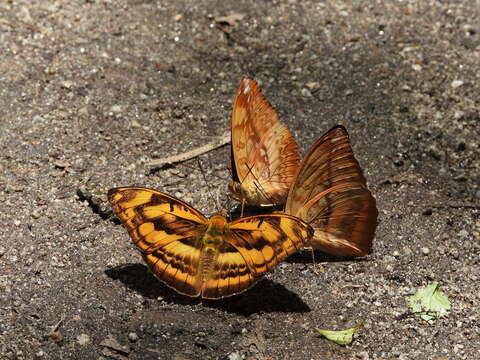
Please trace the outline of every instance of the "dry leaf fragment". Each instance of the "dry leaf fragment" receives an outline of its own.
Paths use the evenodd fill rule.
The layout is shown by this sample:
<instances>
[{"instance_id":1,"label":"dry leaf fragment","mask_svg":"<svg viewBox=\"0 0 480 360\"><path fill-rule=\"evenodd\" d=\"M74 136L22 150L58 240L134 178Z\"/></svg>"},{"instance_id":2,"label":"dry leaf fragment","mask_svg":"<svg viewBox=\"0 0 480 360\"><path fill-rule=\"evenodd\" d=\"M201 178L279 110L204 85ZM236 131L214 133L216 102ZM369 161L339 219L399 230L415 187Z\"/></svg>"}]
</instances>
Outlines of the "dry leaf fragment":
<instances>
[{"instance_id":1,"label":"dry leaf fragment","mask_svg":"<svg viewBox=\"0 0 480 360\"><path fill-rule=\"evenodd\" d=\"M347 345L351 344L353 340L353 336L363 324L365 321L361 321L356 327L345 330L334 331L330 330L325 330L317 328L315 330L323 336L329 340L334 342L340 345Z\"/></svg>"},{"instance_id":2,"label":"dry leaf fragment","mask_svg":"<svg viewBox=\"0 0 480 360\"><path fill-rule=\"evenodd\" d=\"M99 344L105 348L102 351L104 355L109 356L115 359L122 360L127 360L130 351L128 347L120 344L112 335L109 335Z\"/></svg>"},{"instance_id":3,"label":"dry leaf fragment","mask_svg":"<svg viewBox=\"0 0 480 360\"><path fill-rule=\"evenodd\" d=\"M242 20L245 16L245 14L238 13L234 13L226 16L214 17L214 21L220 25L225 25L234 26L237 22Z\"/></svg>"}]
</instances>

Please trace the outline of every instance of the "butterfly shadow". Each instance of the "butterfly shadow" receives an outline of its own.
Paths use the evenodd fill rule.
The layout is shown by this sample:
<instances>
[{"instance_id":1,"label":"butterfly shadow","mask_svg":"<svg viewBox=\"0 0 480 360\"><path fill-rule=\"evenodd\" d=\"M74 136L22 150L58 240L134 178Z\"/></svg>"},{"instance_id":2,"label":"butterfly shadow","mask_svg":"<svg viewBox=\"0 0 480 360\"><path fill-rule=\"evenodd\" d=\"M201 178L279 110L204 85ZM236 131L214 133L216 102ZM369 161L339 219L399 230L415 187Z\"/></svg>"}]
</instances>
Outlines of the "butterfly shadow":
<instances>
[{"instance_id":1,"label":"butterfly shadow","mask_svg":"<svg viewBox=\"0 0 480 360\"><path fill-rule=\"evenodd\" d=\"M331 255L318 250L314 250L314 254L312 258L312 250L305 249L292 255L285 260L286 262L291 263L309 264L318 263L357 262L367 262L371 260L364 257L346 257Z\"/></svg>"},{"instance_id":2,"label":"butterfly shadow","mask_svg":"<svg viewBox=\"0 0 480 360\"><path fill-rule=\"evenodd\" d=\"M246 316L258 313L283 312L286 313L303 313L312 311L308 305L295 293L289 290L282 285L265 278L261 280L252 288L243 293L220 300L203 300L204 305L208 307L222 310L226 312Z\"/></svg>"},{"instance_id":3,"label":"butterfly shadow","mask_svg":"<svg viewBox=\"0 0 480 360\"><path fill-rule=\"evenodd\" d=\"M112 279L120 281L131 290L138 293L147 298L152 299L162 299L164 302L182 305L195 305L201 303L206 307L219 309L231 313L247 316L255 313L268 312L309 312L310 308L300 297L283 286L268 279L262 279L252 288L245 292L231 297L224 298L220 300L210 300L197 298L193 298L179 294L172 289L162 283L154 277L145 265L129 263L105 270L106 275Z\"/></svg>"},{"instance_id":4,"label":"butterfly shadow","mask_svg":"<svg viewBox=\"0 0 480 360\"><path fill-rule=\"evenodd\" d=\"M122 265L109 269L105 270L105 274L114 280L118 280L131 290L142 295L143 297L151 299L161 299L166 302L170 303L174 303L182 305L195 305L202 301L198 298L193 298L181 295L158 280L148 269L145 265L137 263L131 263Z\"/></svg>"}]
</instances>

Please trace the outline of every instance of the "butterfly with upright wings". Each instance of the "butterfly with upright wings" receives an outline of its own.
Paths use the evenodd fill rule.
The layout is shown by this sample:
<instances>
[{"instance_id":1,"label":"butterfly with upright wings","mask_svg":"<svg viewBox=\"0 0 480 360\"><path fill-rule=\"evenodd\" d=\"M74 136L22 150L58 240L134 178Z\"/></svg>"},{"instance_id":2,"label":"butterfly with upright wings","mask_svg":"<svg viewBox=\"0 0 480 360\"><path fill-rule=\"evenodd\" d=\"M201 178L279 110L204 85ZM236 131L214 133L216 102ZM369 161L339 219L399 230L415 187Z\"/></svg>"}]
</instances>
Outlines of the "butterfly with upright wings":
<instances>
[{"instance_id":1,"label":"butterfly with upright wings","mask_svg":"<svg viewBox=\"0 0 480 360\"><path fill-rule=\"evenodd\" d=\"M242 204L258 206L271 206L284 204L289 190L292 184L300 162L298 147L290 130L280 122L275 109L270 105L262 94L261 89L253 79L245 78L240 82L233 105L231 124L231 156L233 180L229 185L229 189Z\"/></svg>"},{"instance_id":2,"label":"butterfly with upright wings","mask_svg":"<svg viewBox=\"0 0 480 360\"><path fill-rule=\"evenodd\" d=\"M231 123L231 152L233 180L229 186L230 191L239 199L242 205L242 214L244 204L262 206L285 205L285 212L297 216L314 227L316 233L309 243L315 248L334 255L347 256L364 256L370 252L377 223L378 213L375 200L369 191L359 163L354 157L347 131L342 125L335 126L318 140L310 149L301 162L297 145L289 129L279 121L276 111L266 100L256 82L249 78L243 78L239 85L233 107Z\"/></svg>"},{"instance_id":3,"label":"butterfly with upright wings","mask_svg":"<svg viewBox=\"0 0 480 360\"><path fill-rule=\"evenodd\" d=\"M286 199L285 213L296 216L308 223L314 228L315 232L309 243L314 248L333 255L342 256L365 256L370 252L377 224L378 212L375 199L369 190L358 161L355 159L347 131L343 126L337 125L323 135L307 152L301 163L293 184Z\"/></svg>"},{"instance_id":4,"label":"butterfly with upright wings","mask_svg":"<svg viewBox=\"0 0 480 360\"><path fill-rule=\"evenodd\" d=\"M142 187L125 187L109 189L108 198L112 208L130 234L133 242L140 251L151 272L160 280L180 293L188 296L209 299L218 299L240 293L250 288L264 274L285 258L303 247L313 234L313 229L307 224L294 216L283 214L261 215L241 218L229 223L224 216L217 214L208 219L201 213L182 201L166 194Z\"/></svg>"}]
</instances>

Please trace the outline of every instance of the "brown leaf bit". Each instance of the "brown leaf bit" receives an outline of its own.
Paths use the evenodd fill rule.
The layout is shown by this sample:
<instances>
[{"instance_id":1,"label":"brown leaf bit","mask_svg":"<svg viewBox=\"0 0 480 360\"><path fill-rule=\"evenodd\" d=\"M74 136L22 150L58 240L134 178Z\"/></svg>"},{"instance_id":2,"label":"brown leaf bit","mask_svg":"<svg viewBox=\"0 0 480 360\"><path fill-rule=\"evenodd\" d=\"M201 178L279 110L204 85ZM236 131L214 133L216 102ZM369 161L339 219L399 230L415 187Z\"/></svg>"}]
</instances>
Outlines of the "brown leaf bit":
<instances>
[{"instance_id":1,"label":"brown leaf bit","mask_svg":"<svg viewBox=\"0 0 480 360\"><path fill-rule=\"evenodd\" d=\"M214 20L217 24L222 25L234 26L237 22L242 20L245 16L245 14L238 13L234 13L226 16L215 17Z\"/></svg>"}]
</instances>

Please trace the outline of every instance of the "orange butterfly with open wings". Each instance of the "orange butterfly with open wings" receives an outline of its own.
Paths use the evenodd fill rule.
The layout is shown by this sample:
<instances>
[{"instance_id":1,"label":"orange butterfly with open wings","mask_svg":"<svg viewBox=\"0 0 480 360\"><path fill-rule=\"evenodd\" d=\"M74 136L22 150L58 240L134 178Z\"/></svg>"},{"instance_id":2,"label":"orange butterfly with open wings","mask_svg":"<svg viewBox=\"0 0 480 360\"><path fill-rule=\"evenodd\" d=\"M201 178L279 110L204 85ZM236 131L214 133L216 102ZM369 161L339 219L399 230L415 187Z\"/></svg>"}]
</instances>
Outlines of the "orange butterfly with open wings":
<instances>
[{"instance_id":1,"label":"orange butterfly with open wings","mask_svg":"<svg viewBox=\"0 0 480 360\"><path fill-rule=\"evenodd\" d=\"M217 214L209 219L192 207L178 199L154 190L138 187L111 188L108 193L108 199L115 214L119 217L153 274L167 285L184 295L209 299L217 299L238 294L250 288L264 274L285 258L303 247L313 234L313 229L303 221L293 216L285 214L260 215L242 218L228 223L224 216Z\"/></svg>"}]
</instances>

